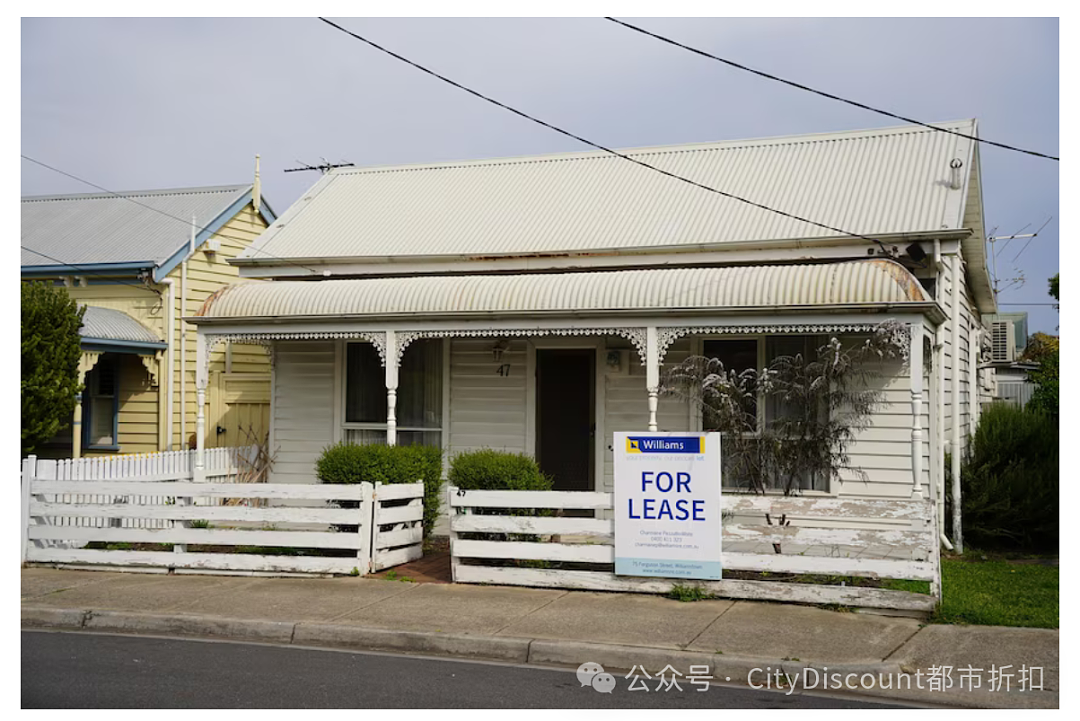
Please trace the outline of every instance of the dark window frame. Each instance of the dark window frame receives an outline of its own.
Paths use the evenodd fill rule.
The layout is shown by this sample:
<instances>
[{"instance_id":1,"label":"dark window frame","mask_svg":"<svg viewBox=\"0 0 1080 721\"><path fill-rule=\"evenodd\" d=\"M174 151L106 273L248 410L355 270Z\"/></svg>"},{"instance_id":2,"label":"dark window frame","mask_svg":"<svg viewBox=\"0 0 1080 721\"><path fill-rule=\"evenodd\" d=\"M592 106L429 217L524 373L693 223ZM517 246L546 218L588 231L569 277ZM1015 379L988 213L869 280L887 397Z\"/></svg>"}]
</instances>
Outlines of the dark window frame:
<instances>
[{"instance_id":1,"label":"dark window frame","mask_svg":"<svg viewBox=\"0 0 1080 721\"><path fill-rule=\"evenodd\" d=\"M796 334L790 335L778 335L757 334L753 335L707 336L701 338L701 356L714 357L707 350L710 343L738 342L755 341L757 351L755 368L759 370L772 360L767 353L769 340L798 338L803 340L805 354L816 352L817 348L825 342L820 336ZM770 405L764 395L759 391L756 398L757 426L754 434L747 434L747 437L759 437L762 429L767 421L767 416L770 412ZM833 494L831 477L817 481L813 481L810 488L803 488L799 491L829 495ZM700 428L706 429L704 412L699 405L695 411ZM723 489L730 491L745 490L741 485L729 485L725 482ZM779 492L779 488L769 488L767 492ZM784 354L774 354L774 358Z\"/></svg>"},{"instance_id":2,"label":"dark window frame","mask_svg":"<svg viewBox=\"0 0 1080 721\"><path fill-rule=\"evenodd\" d=\"M396 429L399 445L406 439L414 439L422 443L432 439L433 434L438 434L437 447L445 448L447 435L444 423L446 411L444 407L447 364L445 339L417 339L405 351L399 365L396 414ZM368 438L360 443L384 443L387 426L387 393L385 385L385 370L373 345L364 341L346 341L342 358L341 422L342 438L348 442L350 436ZM427 422L421 424L407 423L405 403L417 393L424 394L426 390L418 390L408 385L415 382L413 364L422 364L418 354L423 351L425 344L429 344L427 360L435 358L434 372L424 374L421 379L434 378L437 387L433 391L437 405L433 425ZM350 367L365 369L369 375L364 380L367 391L375 398L366 399L362 388L351 384ZM360 415L350 413L350 396L355 395ZM378 420L371 412L374 407L380 409ZM372 420L348 420L359 417Z\"/></svg>"},{"instance_id":3,"label":"dark window frame","mask_svg":"<svg viewBox=\"0 0 1080 721\"><path fill-rule=\"evenodd\" d=\"M99 450L114 451L121 450L118 435L118 422L120 387L120 358L112 354L103 354L91 370L86 374L82 396L83 411L82 424L82 446L88 450ZM92 433L94 415L103 411L93 399L100 396L97 392L102 375L106 370L112 374L113 391L111 407L106 410L112 416L112 444L92 443Z\"/></svg>"}]
</instances>

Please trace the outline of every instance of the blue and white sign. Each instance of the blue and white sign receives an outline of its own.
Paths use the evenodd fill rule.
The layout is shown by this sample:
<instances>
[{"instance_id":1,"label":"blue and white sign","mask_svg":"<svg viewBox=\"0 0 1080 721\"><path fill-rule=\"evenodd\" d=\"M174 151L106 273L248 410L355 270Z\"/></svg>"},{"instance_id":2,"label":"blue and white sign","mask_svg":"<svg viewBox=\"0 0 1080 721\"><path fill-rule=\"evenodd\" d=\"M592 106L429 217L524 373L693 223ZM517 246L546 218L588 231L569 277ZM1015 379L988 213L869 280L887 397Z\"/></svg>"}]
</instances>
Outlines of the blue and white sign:
<instances>
[{"instance_id":1,"label":"blue and white sign","mask_svg":"<svg viewBox=\"0 0 1080 721\"><path fill-rule=\"evenodd\" d=\"M615 574L619 575L716 580L721 579L721 476L720 435L716 433L614 433Z\"/></svg>"}]
</instances>

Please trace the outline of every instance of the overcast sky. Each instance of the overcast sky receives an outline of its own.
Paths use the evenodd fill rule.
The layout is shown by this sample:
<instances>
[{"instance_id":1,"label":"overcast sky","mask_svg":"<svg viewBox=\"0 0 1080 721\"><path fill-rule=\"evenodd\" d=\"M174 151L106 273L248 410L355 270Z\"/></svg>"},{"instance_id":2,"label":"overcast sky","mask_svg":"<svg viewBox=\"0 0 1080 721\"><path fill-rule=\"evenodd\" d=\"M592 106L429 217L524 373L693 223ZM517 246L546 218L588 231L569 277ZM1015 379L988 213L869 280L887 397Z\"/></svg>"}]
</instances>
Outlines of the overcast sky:
<instances>
[{"instance_id":1,"label":"overcast sky","mask_svg":"<svg viewBox=\"0 0 1080 721\"><path fill-rule=\"evenodd\" d=\"M584 150L574 142L451 88L312 19L25 19L22 28L22 152L113 190L251 182L254 153L261 153L264 196L280 215L317 178L315 173L282 173L283 169L321 160L377 165ZM402 54L496 98L604 145L626 147L884 127L898 122L741 72L597 19L348 19L341 23ZM721 56L926 122L978 117L982 137L1058 155L1058 20L960 19L646 19L635 23ZM1002 284L1022 272L1027 284L1001 293L1002 310L1028 310L1033 330L1056 332L1058 312L1048 307L1005 304L1050 302L1046 279L1058 271L1058 163L984 146L981 153L987 226L1001 236L1054 219L1014 262L1027 240L1012 241L997 258ZM93 192L89 187L22 161L22 194Z\"/></svg>"}]
</instances>

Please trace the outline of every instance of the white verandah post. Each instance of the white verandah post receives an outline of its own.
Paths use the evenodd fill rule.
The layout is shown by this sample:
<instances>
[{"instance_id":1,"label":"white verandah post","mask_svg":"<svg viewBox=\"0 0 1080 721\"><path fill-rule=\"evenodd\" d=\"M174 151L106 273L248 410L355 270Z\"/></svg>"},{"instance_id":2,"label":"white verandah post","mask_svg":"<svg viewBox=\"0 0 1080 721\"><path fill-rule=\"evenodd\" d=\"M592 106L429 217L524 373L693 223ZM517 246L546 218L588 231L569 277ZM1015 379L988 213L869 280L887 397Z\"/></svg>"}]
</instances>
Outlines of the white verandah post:
<instances>
[{"instance_id":1,"label":"white verandah post","mask_svg":"<svg viewBox=\"0 0 1080 721\"><path fill-rule=\"evenodd\" d=\"M386 443L391 446L396 445L396 399L398 383L398 357L396 331L388 330L386 334L385 345L385 383L387 391L387 432Z\"/></svg>"},{"instance_id":2,"label":"white verandah post","mask_svg":"<svg viewBox=\"0 0 1080 721\"><path fill-rule=\"evenodd\" d=\"M658 395L660 382L659 377L659 351L657 327L649 325L646 329L646 384L648 396L649 422L649 431L654 432L658 429L657 421Z\"/></svg>"},{"instance_id":3,"label":"white verandah post","mask_svg":"<svg viewBox=\"0 0 1080 721\"><path fill-rule=\"evenodd\" d=\"M207 340L200 328L196 337L196 400L197 404L196 425L196 455L193 476L194 482L201 482L205 480L205 427L206 423L205 414L206 390L208 375L208 365Z\"/></svg>"},{"instance_id":4,"label":"white verandah post","mask_svg":"<svg viewBox=\"0 0 1080 721\"><path fill-rule=\"evenodd\" d=\"M923 381L923 347L924 329L921 323L910 323L909 328L910 342L909 353L910 388L912 409L911 454L912 482L913 480L912 498L921 500L923 496L922 487L923 436L922 421Z\"/></svg>"}]
</instances>

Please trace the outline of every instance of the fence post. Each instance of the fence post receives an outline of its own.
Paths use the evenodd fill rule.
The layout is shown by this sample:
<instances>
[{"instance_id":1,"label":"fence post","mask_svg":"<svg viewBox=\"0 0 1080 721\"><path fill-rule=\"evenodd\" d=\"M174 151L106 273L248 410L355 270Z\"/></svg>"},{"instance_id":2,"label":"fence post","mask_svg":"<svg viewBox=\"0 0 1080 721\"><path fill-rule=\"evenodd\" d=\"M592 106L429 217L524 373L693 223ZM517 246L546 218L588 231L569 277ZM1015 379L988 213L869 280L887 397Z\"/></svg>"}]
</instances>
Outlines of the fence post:
<instances>
[{"instance_id":1,"label":"fence post","mask_svg":"<svg viewBox=\"0 0 1080 721\"><path fill-rule=\"evenodd\" d=\"M174 479L180 482L205 481L205 473L200 476L197 470L192 469L192 453L189 449L173 453L173 469ZM177 496L174 503L178 507L187 507L193 505L193 499L189 496ZM188 549L187 544L174 543L173 553L186 553ZM191 522L183 519L174 522L173 528L191 528ZM196 460L195 468L199 468Z\"/></svg>"},{"instance_id":2,"label":"fence post","mask_svg":"<svg viewBox=\"0 0 1080 721\"><path fill-rule=\"evenodd\" d=\"M360 547L357 552L357 569L360 575L366 575L373 570L372 550L376 516L375 506L377 505L376 495L371 482L362 482L361 487L361 493L359 526L358 530L360 542Z\"/></svg>"},{"instance_id":3,"label":"fence post","mask_svg":"<svg viewBox=\"0 0 1080 721\"><path fill-rule=\"evenodd\" d=\"M451 577L452 582L457 582L457 578L458 558L455 553L455 547L458 533L454 530L454 519L457 514L457 510L452 504L453 499L457 493L457 488L448 484L447 489L447 502L446 504L448 516L448 531L450 547Z\"/></svg>"},{"instance_id":4,"label":"fence post","mask_svg":"<svg viewBox=\"0 0 1080 721\"><path fill-rule=\"evenodd\" d=\"M26 563L28 556L30 517L31 487L36 477L36 469L37 459L36 455L31 455L23 461L21 495L21 518L22 522L21 543L21 562Z\"/></svg>"},{"instance_id":5,"label":"fence post","mask_svg":"<svg viewBox=\"0 0 1080 721\"><path fill-rule=\"evenodd\" d=\"M378 564L379 549L378 538L380 527L381 505L381 489L383 484L378 482L373 485L373 493L371 505L370 560L370 568L372 573L381 570Z\"/></svg>"},{"instance_id":6,"label":"fence post","mask_svg":"<svg viewBox=\"0 0 1080 721\"><path fill-rule=\"evenodd\" d=\"M938 521L938 512L935 506L935 500L932 496L927 502L930 510L930 518L926 521L931 537L930 560L933 565L935 577L930 583L930 593L940 603L943 598L941 563L941 544L939 540L941 536L941 531Z\"/></svg>"}]
</instances>

